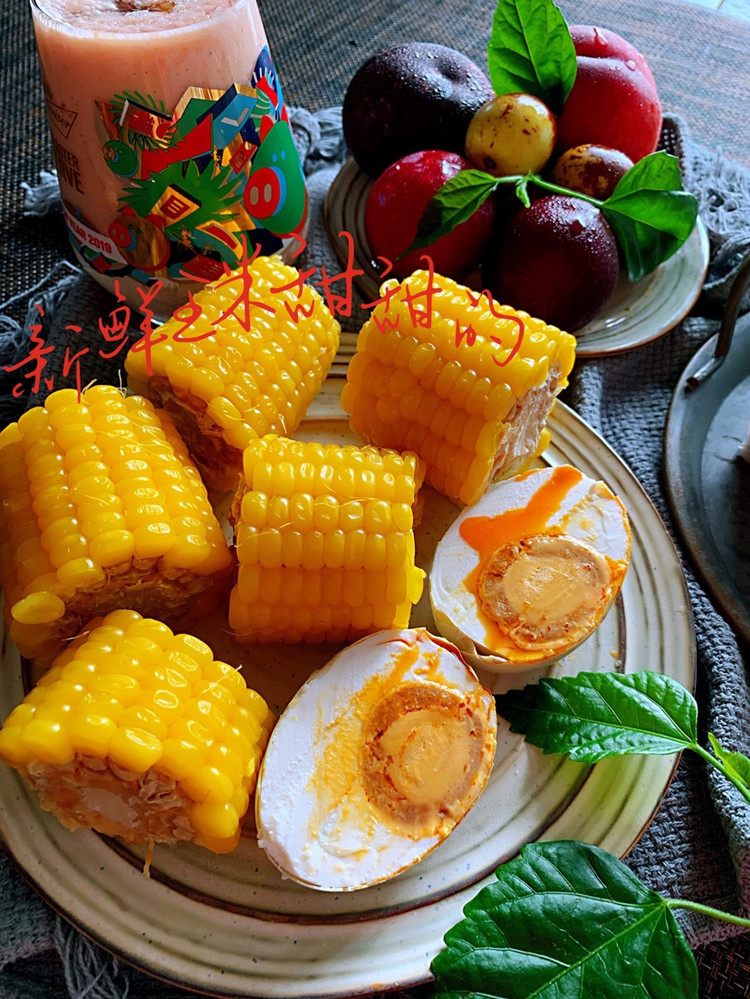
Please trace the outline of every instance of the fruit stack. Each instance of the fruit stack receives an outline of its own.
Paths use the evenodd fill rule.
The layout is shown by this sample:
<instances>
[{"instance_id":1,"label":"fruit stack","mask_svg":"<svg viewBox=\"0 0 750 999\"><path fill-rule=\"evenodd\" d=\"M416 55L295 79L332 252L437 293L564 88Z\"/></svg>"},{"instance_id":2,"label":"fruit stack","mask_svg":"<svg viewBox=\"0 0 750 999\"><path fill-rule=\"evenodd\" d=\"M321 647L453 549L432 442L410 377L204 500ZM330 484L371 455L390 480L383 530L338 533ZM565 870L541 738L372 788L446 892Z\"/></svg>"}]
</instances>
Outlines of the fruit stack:
<instances>
[{"instance_id":1,"label":"fruit stack","mask_svg":"<svg viewBox=\"0 0 750 999\"><path fill-rule=\"evenodd\" d=\"M656 150L663 118L654 78L643 56L627 41L604 27L567 26L551 3L558 21L556 34L551 31L532 47L530 28L523 39L495 21L488 51L490 78L461 52L433 43L407 42L373 55L358 70L347 89L343 109L344 138L358 166L374 180L365 205L365 231L372 258L392 277L405 277L430 257L438 273L489 291L494 298L571 332L581 328L606 306L622 270L618 242L600 205L634 164ZM480 204L467 185L461 193L461 213L451 204L453 230L444 226L427 245L417 238L435 211L434 195L464 170L485 183L489 195ZM527 59L535 72L509 71L519 55ZM553 52L567 46L567 60ZM523 185L521 200L513 192Z\"/></svg>"}]
</instances>

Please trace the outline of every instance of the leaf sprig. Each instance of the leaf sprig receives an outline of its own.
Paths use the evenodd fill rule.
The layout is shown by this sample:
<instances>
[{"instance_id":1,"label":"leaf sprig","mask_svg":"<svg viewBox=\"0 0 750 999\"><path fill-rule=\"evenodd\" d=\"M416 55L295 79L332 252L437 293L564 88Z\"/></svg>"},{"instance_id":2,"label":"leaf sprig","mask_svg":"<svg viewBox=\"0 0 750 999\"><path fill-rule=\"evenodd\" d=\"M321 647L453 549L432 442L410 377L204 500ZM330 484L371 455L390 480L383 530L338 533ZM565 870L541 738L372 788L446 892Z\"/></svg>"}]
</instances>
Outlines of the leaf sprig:
<instances>
[{"instance_id":1,"label":"leaf sprig","mask_svg":"<svg viewBox=\"0 0 750 999\"><path fill-rule=\"evenodd\" d=\"M677 158L660 150L639 160L620 180L610 197L603 201L555 184L535 174L498 177L477 169L468 169L460 172L444 184L431 199L420 222L415 239L407 252L428 246L466 220L501 186L514 185L518 197L527 208L530 203L528 188L530 184L553 193L579 198L592 204L602 211L612 228L623 256L629 279L636 282L678 251L692 233L698 214L698 203L695 197L682 189L682 178Z\"/></svg>"},{"instance_id":2,"label":"leaf sprig","mask_svg":"<svg viewBox=\"0 0 750 999\"><path fill-rule=\"evenodd\" d=\"M620 999L624 996L657 999L691 999L697 996L698 978L695 960L671 910L671 902L644 886L623 863L597 847L575 842L555 842L526 845L518 857L497 870L497 881L486 886L464 909L465 918L445 934L446 948L432 961L439 999L480 996L519 999Z\"/></svg>"},{"instance_id":3,"label":"leaf sprig","mask_svg":"<svg viewBox=\"0 0 750 999\"><path fill-rule=\"evenodd\" d=\"M672 911L682 907L750 929L750 920L688 900L666 898L646 887L624 863L595 846L575 841L526 844L519 856L497 869L495 882L484 887L464 909L464 919L445 934L445 949L433 960L437 999L480 997L499 999L639 999L698 999L697 962ZM750 758L722 747L714 735L708 735L713 754L699 745L697 731L697 705L690 692L670 677L645 671L632 674L584 673L568 678L549 678L496 697L498 712L510 722L511 728L546 753L564 754L588 764L621 754L672 754L686 749L696 751L722 773L750 803Z\"/></svg>"},{"instance_id":4,"label":"leaf sprig","mask_svg":"<svg viewBox=\"0 0 750 999\"><path fill-rule=\"evenodd\" d=\"M528 742L542 749L545 754L567 754L576 762L595 763L609 756L628 754L670 754L685 750L694 751L726 777L750 803L750 760L741 753L725 750L714 735L708 735L713 754L700 745L697 732L697 705L691 694L680 684L668 676L646 671L631 674L583 672L574 677L541 679L538 683L496 697L498 712L510 722L511 731L523 734Z\"/></svg>"}]
</instances>

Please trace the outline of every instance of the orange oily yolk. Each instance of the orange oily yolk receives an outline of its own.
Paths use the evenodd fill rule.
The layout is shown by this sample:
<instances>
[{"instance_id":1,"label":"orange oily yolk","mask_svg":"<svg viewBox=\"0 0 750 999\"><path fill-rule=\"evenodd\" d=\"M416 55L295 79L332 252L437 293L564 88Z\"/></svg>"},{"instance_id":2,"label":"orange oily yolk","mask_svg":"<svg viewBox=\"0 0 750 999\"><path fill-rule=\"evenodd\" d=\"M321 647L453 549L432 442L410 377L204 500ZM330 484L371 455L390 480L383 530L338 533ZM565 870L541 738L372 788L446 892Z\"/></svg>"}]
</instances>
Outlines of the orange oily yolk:
<instances>
[{"instance_id":1,"label":"orange oily yolk","mask_svg":"<svg viewBox=\"0 0 750 999\"><path fill-rule=\"evenodd\" d=\"M529 650L563 650L581 642L601 618L607 608L613 576L608 559L583 542L569 536L541 534L497 550L482 567L477 595L482 609L519 647Z\"/></svg>"},{"instance_id":2,"label":"orange oily yolk","mask_svg":"<svg viewBox=\"0 0 750 999\"><path fill-rule=\"evenodd\" d=\"M465 579L464 584L471 593L477 595L480 588L480 580L488 564L496 553L508 549L536 536L549 533L549 524L560 510L567 495L584 477L582 472L570 466L555 467L549 477L532 496L526 506L507 510L493 516L468 517L460 525L461 538L479 554L479 564ZM485 646L501 655L505 649L509 657L530 661L537 657L544 641L524 640L520 629L503 627L478 607L478 612L485 630ZM561 582L560 596L565 596L565 603L574 603L570 590ZM511 573L522 574L528 571L528 566L521 560L512 568ZM555 581L546 579L547 598L555 592ZM536 609L528 608L526 614L533 616ZM552 640L552 647L565 643ZM556 571L565 563L560 559ZM516 631L516 638L509 631ZM533 470L525 475L534 475Z\"/></svg>"},{"instance_id":3,"label":"orange oily yolk","mask_svg":"<svg viewBox=\"0 0 750 999\"><path fill-rule=\"evenodd\" d=\"M494 516L469 517L460 524L460 536L478 553L482 564L496 549L522 540L536 534L543 533L551 518L559 511L566 496L583 478L583 473L570 466L555 467L549 478L533 495L525 507L508 510ZM465 584L473 593L477 587L470 584L475 573L471 573Z\"/></svg>"}]
</instances>

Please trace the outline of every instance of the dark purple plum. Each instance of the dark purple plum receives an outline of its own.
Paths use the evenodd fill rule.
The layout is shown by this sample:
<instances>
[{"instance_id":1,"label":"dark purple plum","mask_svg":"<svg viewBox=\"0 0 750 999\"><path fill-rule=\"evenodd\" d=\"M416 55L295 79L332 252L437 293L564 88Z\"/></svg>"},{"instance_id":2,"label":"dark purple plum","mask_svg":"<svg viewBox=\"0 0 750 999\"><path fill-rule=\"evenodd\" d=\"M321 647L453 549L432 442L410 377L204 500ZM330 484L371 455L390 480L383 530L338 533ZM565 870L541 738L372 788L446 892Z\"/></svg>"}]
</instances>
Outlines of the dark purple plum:
<instances>
[{"instance_id":1,"label":"dark purple plum","mask_svg":"<svg viewBox=\"0 0 750 999\"><path fill-rule=\"evenodd\" d=\"M532 202L529 208L521 208L509 222L488 254L483 267L483 282L497 301L528 313L566 331L573 332L586 324L605 306L616 286L619 273L619 263L617 242L604 216L598 208L580 199L570 196L551 195Z\"/></svg>"},{"instance_id":2,"label":"dark purple plum","mask_svg":"<svg viewBox=\"0 0 750 999\"><path fill-rule=\"evenodd\" d=\"M349 149L360 168L372 176L378 176L385 168L408 154L426 149L439 149L463 155L467 127L476 111L495 94L485 73L468 57L450 47L426 42L406 42L375 54L358 69L347 87L342 110L343 134Z\"/></svg>"}]
</instances>

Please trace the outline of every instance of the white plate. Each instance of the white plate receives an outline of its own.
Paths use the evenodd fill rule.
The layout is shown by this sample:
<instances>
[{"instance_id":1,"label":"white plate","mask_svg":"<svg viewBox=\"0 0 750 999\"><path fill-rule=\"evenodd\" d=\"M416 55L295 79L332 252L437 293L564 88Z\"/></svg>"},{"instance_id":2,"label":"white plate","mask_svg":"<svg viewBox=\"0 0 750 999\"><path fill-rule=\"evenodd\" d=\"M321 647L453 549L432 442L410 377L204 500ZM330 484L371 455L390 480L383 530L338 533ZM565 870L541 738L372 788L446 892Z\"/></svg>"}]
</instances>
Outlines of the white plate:
<instances>
[{"instance_id":1,"label":"white plate","mask_svg":"<svg viewBox=\"0 0 750 999\"><path fill-rule=\"evenodd\" d=\"M15 771L0 765L0 832L24 873L48 901L86 934L127 961L170 982L215 995L283 997L349 997L428 981L431 958L441 949L444 934L496 867L529 840L578 837L622 857L642 834L669 784L675 757L628 756L588 767L543 755L501 724L496 764L484 795L457 830L424 861L388 883L340 896L316 892L282 879L258 848L250 828L235 853L221 857L191 846L157 847L149 880L141 872L141 854L89 831L68 832L40 808ZM690 606L677 555L655 510L628 468L572 411L558 403L551 418L552 442L544 457L552 464L570 462L592 477L601 477L624 500L634 526L632 560L619 603L593 637L549 673L571 673L581 669L634 671L646 668L671 675L692 690L695 678L695 648ZM247 679L279 709L311 671L331 655L328 649L262 647L245 649L232 645L222 620L195 628L201 634L215 636L217 656L242 665ZM305 437L350 440L348 427L338 406L339 381L330 380L302 428ZM430 491L418 537L418 561L428 569L432 550L457 508ZM5 638L0 686L0 718L23 697L23 669L16 652ZM526 673L516 679L486 674L482 680L497 692L527 683L535 674ZM412 624L430 624L427 597L414 611Z\"/></svg>"},{"instance_id":2,"label":"white plate","mask_svg":"<svg viewBox=\"0 0 750 999\"><path fill-rule=\"evenodd\" d=\"M632 283L622 276L605 310L589 323L576 332L578 357L591 357L623 352L645 344L668 332L686 316L699 296L709 262L709 242L704 224L699 218L692 234L678 252L637 283Z\"/></svg>"},{"instance_id":3,"label":"white plate","mask_svg":"<svg viewBox=\"0 0 750 999\"><path fill-rule=\"evenodd\" d=\"M701 291L709 260L709 244L705 227L699 219L691 236L676 254L639 282L631 283L623 276L607 306L594 320L576 332L578 357L592 357L623 352L642 345L668 332L689 312ZM354 241L355 266L364 272L355 282L367 302L377 299L380 280L377 270L373 266L364 227L364 208L373 180L360 170L352 159L348 159L331 184L324 209L324 217L331 245L343 264L347 263L348 246L337 235L343 231L350 232Z\"/></svg>"}]
</instances>

